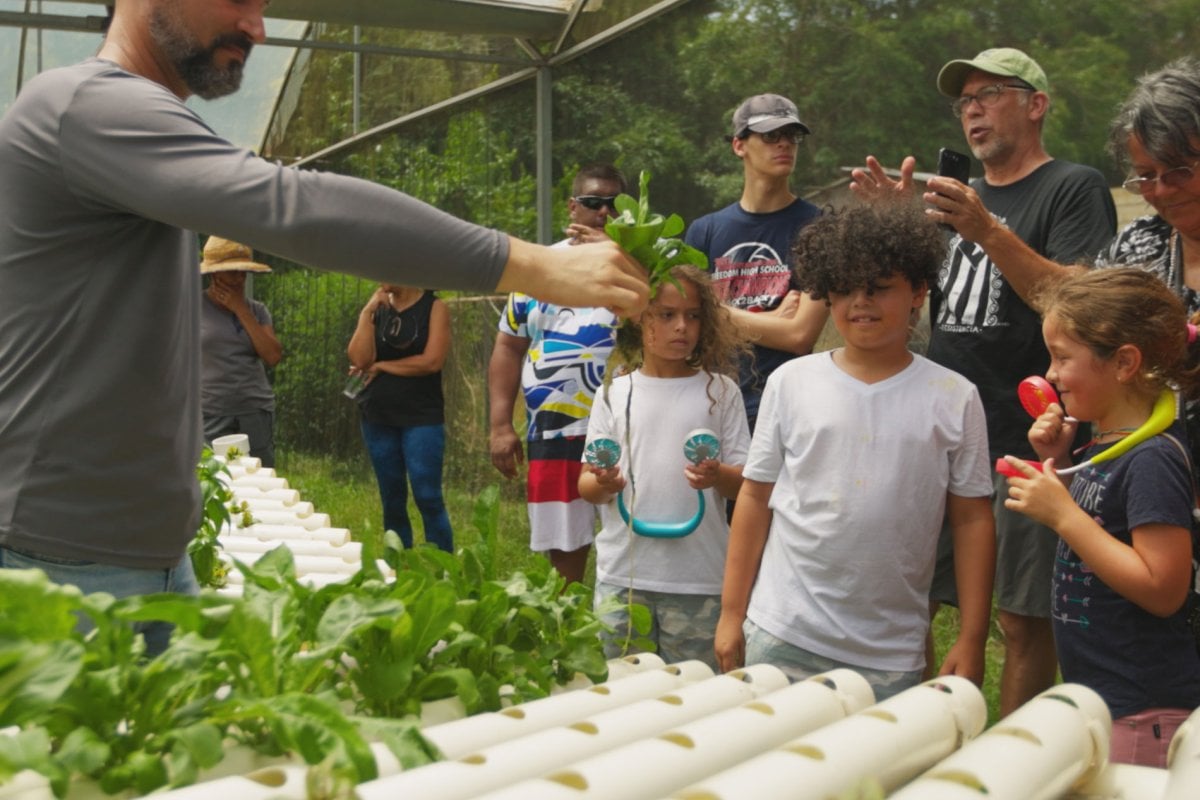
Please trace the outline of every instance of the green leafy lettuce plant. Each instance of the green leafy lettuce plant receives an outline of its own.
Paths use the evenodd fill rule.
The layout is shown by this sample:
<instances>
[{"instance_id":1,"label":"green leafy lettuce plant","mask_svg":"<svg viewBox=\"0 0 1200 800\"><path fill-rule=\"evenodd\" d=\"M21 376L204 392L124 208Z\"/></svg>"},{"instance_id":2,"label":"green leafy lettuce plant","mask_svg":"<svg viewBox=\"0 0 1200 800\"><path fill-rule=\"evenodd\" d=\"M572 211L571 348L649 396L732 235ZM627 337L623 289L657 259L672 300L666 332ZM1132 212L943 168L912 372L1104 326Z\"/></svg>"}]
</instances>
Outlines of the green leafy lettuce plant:
<instances>
[{"instance_id":1,"label":"green leafy lettuce plant","mask_svg":"<svg viewBox=\"0 0 1200 800\"><path fill-rule=\"evenodd\" d=\"M200 487L202 502L202 516L199 529L187 548L197 580L204 587L220 588L226 585L228 568L219 555L221 545L218 538L224 526L231 524L234 496L228 484L230 473L224 462L215 457L211 449L204 447L196 472Z\"/></svg>"},{"instance_id":2,"label":"green leafy lettuce plant","mask_svg":"<svg viewBox=\"0 0 1200 800\"><path fill-rule=\"evenodd\" d=\"M233 562L243 577L243 596L157 594L119 599L52 584L41 571L0 570L0 729L17 726L16 734L0 734L0 785L26 768L45 775L60 798L74 777L92 778L108 794L189 785L223 758L227 744L239 743L267 756L294 754L309 764L325 798L378 776L370 741L383 742L406 768L430 762L438 753L420 734L417 716L424 701L457 697L471 714L542 696L581 672L597 683L608 676L598 634L601 627L584 586L563 587L561 577L545 563L527 573L496 577L490 552L460 551L457 557L428 546L406 551L392 534L384 557L398 569L393 580L381 573L372 554L348 581L314 589L298 580L291 551L281 545L251 565ZM147 659L137 622L169 621L176 629L165 652ZM482 494L474 518L485 542L496 542L498 491ZM80 614L95 625L85 636L75 628Z\"/></svg>"},{"instance_id":3,"label":"green leafy lettuce plant","mask_svg":"<svg viewBox=\"0 0 1200 800\"><path fill-rule=\"evenodd\" d=\"M703 252L686 244L678 237L685 230L685 223L677 213L666 217L651 211L649 197L650 172L642 171L639 176L639 198L635 199L626 194L619 195L615 202L618 214L605 224L605 231L610 238L621 246L647 270L652 298L664 280L676 283L670 274L671 268L680 264L691 264L702 270L709 268L707 258Z\"/></svg>"}]
</instances>

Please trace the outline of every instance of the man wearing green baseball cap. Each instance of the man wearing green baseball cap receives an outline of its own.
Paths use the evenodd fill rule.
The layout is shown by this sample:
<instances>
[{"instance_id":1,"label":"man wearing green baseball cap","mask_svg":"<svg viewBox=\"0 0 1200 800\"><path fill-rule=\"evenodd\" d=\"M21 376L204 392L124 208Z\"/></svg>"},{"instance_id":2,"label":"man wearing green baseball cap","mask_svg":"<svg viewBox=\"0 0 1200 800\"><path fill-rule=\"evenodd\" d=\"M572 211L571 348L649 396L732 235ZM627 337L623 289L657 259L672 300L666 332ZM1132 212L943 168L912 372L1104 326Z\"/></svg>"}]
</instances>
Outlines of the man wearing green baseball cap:
<instances>
[{"instance_id":1,"label":"man wearing green baseball cap","mask_svg":"<svg viewBox=\"0 0 1200 800\"><path fill-rule=\"evenodd\" d=\"M1000 46L944 64L937 77L937 90L951 99L950 110L960 120L968 148L984 170L967 185L950 178L930 177L924 197L930 217L953 227L948 258L930 297L931 336L927 356L965 376L977 385L986 413L992 459L1008 454L1035 457L1026 437L1031 422L1018 401L1017 386L1024 377L1047 372L1049 357L1042 339L1039 314L1029 305L1036 284L1067 269L1058 265L1090 261L1114 234L1116 215L1111 193L1100 171L1051 157L1044 148L1041 131L1051 104L1047 74L1025 51ZM995 597L1006 649L1000 692L1000 714L1006 715L1054 683L1057 665L1049 616L1068 612L1051 608L1050 585L1057 537L1052 531L1004 507L1007 489L1003 476L996 477L993 505L996 521ZM852 190L867 200L890 194L911 194L915 160L910 155L902 164L899 181L890 179L876 159L868 156L866 168L853 170ZM930 601L955 603L952 547L944 530ZM1016 256L1035 253L1056 262ZM954 664L942 664L942 672L953 671Z\"/></svg>"},{"instance_id":2,"label":"man wearing green baseball cap","mask_svg":"<svg viewBox=\"0 0 1200 800\"><path fill-rule=\"evenodd\" d=\"M958 97L971 72L979 71L994 76L1015 78L1034 90L1048 94L1049 86L1045 73L1039 64L1022 51L1014 48L992 48L981 52L973 59L961 59L948 62L941 70L937 79L937 87L942 94L952 97Z\"/></svg>"}]
</instances>

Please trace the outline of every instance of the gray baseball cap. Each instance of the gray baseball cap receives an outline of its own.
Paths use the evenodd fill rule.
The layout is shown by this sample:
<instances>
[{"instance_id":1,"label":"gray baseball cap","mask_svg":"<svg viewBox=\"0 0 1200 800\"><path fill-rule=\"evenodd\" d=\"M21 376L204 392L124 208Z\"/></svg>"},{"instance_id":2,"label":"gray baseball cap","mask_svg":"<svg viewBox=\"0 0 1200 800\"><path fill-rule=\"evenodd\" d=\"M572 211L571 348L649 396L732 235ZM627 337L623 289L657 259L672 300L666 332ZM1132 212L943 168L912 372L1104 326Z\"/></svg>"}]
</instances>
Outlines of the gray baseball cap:
<instances>
[{"instance_id":1,"label":"gray baseball cap","mask_svg":"<svg viewBox=\"0 0 1200 800\"><path fill-rule=\"evenodd\" d=\"M733 114L733 137L737 137L748 130L763 133L790 125L798 125L806 136L812 132L799 118L797 106L788 98L775 94L761 94L745 99Z\"/></svg>"},{"instance_id":2,"label":"gray baseball cap","mask_svg":"<svg viewBox=\"0 0 1200 800\"><path fill-rule=\"evenodd\" d=\"M994 75L1017 78L1038 91L1047 92L1049 87L1046 75L1038 63L1022 51L1014 48L992 48L981 52L971 60L952 60L943 66L937 77L937 88L944 95L951 97L958 97L970 73L977 70Z\"/></svg>"}]
</instances>

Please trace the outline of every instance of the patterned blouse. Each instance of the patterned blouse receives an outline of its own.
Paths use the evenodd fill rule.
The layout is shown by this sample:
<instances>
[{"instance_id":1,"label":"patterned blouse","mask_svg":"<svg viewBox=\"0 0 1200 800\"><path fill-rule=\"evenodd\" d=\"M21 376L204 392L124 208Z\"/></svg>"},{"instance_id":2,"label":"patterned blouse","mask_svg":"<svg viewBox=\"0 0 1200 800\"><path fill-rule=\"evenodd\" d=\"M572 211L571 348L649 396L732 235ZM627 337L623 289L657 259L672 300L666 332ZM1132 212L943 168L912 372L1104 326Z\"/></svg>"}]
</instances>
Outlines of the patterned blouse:
<instances>
[{"instance_id":1,"label":"patterned blouse","mask_svg":"<svg viewBox=\"0 0 1200 800\"><path fill-rule=\"evenodd\" d=\"M1106 249L1101 252L1096 261L1096 267L1137 266L1154 273L1182 299L1190 316L1200 310L1200 293L1184 285L1182 266L1183 261L1182 244L1171 225L1157 215L1149 215L1138 218L1121 230Z\"/></svg>"}]
</instances>

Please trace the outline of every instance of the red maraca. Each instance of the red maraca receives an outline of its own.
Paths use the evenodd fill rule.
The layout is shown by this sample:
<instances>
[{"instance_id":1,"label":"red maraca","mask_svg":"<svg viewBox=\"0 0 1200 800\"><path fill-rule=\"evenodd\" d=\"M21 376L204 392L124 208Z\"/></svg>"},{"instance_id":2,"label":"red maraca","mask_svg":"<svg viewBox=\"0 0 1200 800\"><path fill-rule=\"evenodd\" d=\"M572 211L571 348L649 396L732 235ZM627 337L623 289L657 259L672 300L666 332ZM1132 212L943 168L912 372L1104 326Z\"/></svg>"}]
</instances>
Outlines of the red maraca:
<instances>
[{"instance_id":1,"label":"red maraca","mask_svg":"<svg viewBox=\"0 0 1200 800\"><path fill-rule=\"evenodd\" d=\"M1020 403L1027 413L1035 419L1041 416L1051 403L1060 403L1059 398L1054 388L1049 381L1039 375L1034 375L1021 380L1017 392ZM996 471L1008 477L1020 477L1020 473L1004 458L999 458L996 463ZM1041 472L1041 463L1033 460L1024 461L1036 470ZM1069 421L1077 421L1070 417L1065 417Z\"/></svg>"}]
</instances>

